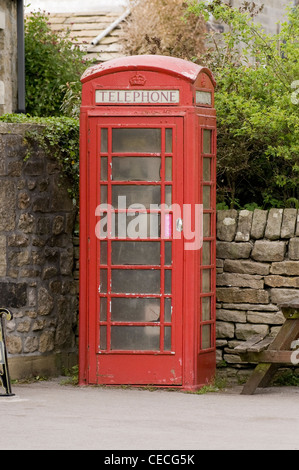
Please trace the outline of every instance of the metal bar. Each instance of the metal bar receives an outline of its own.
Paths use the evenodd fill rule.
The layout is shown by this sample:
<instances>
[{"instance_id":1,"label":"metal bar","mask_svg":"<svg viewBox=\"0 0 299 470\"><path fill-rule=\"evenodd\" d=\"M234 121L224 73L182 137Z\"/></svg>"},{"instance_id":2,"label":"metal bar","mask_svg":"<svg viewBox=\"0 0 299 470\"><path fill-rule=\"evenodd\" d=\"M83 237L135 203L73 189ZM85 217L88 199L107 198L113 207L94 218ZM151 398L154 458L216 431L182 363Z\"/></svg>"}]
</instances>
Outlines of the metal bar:
<instances>
[{"instance_id":1,"label":"metal bar","mask_svg":"<svg viewBox=\"0 0 299 470\"><path fill-rule=\"evenodd\" d=\"M109 26L101 33L94 39L91 42L92 45L96 45L105 37L119 25L131 12L130 8L129 10L128 8L122 15Z\"/></svg>"},{"instance_id":2,"label":"metal bar","mask_svg":"<svg viewBox=\"0 0 299 470\"><path fill-rule=\"evenodd\" d=\"M17 5L17 65L18 87L18 113L25 113L25 52L24 29L24 13L23 0L18 0Z\"/></svg>"}]
</instances>

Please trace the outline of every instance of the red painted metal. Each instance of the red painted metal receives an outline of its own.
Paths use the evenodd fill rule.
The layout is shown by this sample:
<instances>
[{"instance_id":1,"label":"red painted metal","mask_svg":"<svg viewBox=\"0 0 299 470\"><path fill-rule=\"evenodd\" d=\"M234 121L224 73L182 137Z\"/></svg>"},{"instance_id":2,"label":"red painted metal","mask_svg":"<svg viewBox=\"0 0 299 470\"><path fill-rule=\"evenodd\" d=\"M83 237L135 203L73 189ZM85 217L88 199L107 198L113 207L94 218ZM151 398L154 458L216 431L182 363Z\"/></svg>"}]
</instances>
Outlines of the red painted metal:
<instances>
[{"instance_id":1,"label":"red painted metal","mask_svg":"<svg viewBox=\"0 0 299 470\"><path fill-rule=\"evenodd\" d=\"M214 107L214 78L209 70L179 59L156 56L138 56L114 60L88 69L83 76L80 141L80 300L79 377L80 384L119 384L171 386L187 389L196 389L211 381L215 372L215 325L216 191L216 119ZM188 249L186 235L179 237L175 226L176 213L164 214L158 211L161 218L161 231L155 239L137 238L135 249L150 240L154 243L151 247L160 251L159 263L148 260L134 265L130 261L116 263L113 242L120 239L98 239L95 230L100 219L97 208L101 202L112 203L118 190L128 191L132 188L147 193L158 191L162 202L166 201L166 192L172 191L172 204L190 205L191 209L197 204L203 204L203 249ZM161 139L159 151L149 152L131 150L126 152L114 148L114 136L117 129L158 129ZM139 179L113 177L115 162L147 162L149 158L161 160L160 177ZM125 282L125 278L144 272L159 280L159 289L148 292L129 287L129 292L113 286L118 276ZM155 305L159 312L156 318L122 318L116 306L128 301L133 305ZM124 342L125 333L133 334L136 330L143 333L150 346L144 347L137 333L137 347L130 349ZM172 178L166 177L166 158L172 158ZM128 217L134 211L129 208L117 208L116 215L122 214ZM166 150L166 135L170 128L172 133L172 148ZM171 266L166 259L167 242L172 246ZM130 242L130 238L127 233L121 242ZM192 230L196 221L192 210ZM171 274L171 289L168 290L168 279ZM167 313L171 302L172 317ZM107 135L104 146L101 135ZM105 172L101 170L101 165L107 165ZM111 224L108 216L108 230ZM171 343L168 337L171 330Z\"/></svg>"}]
</instances>

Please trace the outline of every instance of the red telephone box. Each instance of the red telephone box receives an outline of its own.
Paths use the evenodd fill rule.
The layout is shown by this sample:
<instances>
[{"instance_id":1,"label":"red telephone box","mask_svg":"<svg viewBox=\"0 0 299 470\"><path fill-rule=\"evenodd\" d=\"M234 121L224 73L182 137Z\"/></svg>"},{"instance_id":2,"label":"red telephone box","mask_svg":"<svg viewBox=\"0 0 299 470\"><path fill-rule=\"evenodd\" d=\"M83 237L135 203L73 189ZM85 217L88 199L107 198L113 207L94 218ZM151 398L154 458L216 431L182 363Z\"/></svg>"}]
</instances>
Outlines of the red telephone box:
<instances>
[{"instance_id":1,"label":"red telephone box","mask_svg":"<svg viewBox=\"0 0 299 470\"><path fill-rule=\"evenodd\" d=\"M119 384L169 386L187 389L196 389L209 382L215 374L215 291L216 117L214 106L214 78L208 69L180 59L162 56L133 56L114 60L91 67L83 75L80 142L80 291L79 373L81 384Z\"/></svg>"}]
</instances>

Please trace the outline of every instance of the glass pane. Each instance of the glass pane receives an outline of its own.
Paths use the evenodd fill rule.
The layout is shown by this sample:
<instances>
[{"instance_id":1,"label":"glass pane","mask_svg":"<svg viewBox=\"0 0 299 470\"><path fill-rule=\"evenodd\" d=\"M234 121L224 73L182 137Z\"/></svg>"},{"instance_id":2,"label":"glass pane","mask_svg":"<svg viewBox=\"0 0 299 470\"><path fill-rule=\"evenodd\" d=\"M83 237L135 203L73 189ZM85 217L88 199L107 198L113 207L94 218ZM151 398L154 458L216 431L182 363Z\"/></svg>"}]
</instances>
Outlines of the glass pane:
<instances>
[{"instance_id":1,"label":"glass pane","mask_svg":"<svg viewBox=\"0 0 299 470\"><path fill-rule=\"evenodd\" d=\"M160 270L141 270L135 269L137 270L112 270L112 293L141 293L148 294L146 293L160 294Z\"/></svg>"},{"instance_id":2,"label":"glass pane","mask_svg":"<svg viewBox=\"0 0 299 470\"><path fill-rule=\"evenodd\" d=\"M159 322L160 318L160 299L136 298L111 298L111 321L132 322Z\"/></svg>"},{"instance_id":3,"label":"glass pane","mask_svg":"<svg viewBox=\"0 0 299 470\"><path fill-rule=\"evenodd\" d=\"M204 129L203 132L203 153L206 154L211 154L211 141L212 131L210 130Z\"/></svg>"},{"instance_id":4,"label":"glass pane","mask_svg":"<svg viewBox=\"0 0 299 470\"><path fill-rule=\"evenodd\" d=\"M209 297L202 297L201 301L202 303L202 315L201 320L204 321L209 321L211 318L211 298Z\"/></svg>"},{"instance_id":5,"label":"glass pane","mask_svg":"<svg viewBox=\"0 0 299 470\"><path fill-rule=\"evenodd\" d=\"M108 129L101 129L101 153L107 153L108 151Z\"/></svg>"},{"instance_id":6,"label":"glass pane","mask_svg":"<svg viewBox=\"0 0 299 470\"><path fill-rule=\"evenodd\" d=\"M172 181L172 157L166 157L165 160L165 181Z\"/></svg>"},{"instance_id":7,"label":"glass pane","mask_svg":"<svg viewBox=\"0 0 299 470\"><path fill-rule=\"evenodd\" d=\"M118 203L118 197L122 196L126 198L125 201L127 209L131 204L140 204L146 208L150 208L150 204L156 204L160 205L161 201L161 193L160 186L150 186L144 185L140 186L130 185L120 185L112 187L112 206L117 209Z\"/></svg>"},{"instance_id":8,"label":"glass pane","mask_svg":"<svg viewBox=\"0 0 299 470\"><path fill-rule=\"evenodd\" d=\"M122 242L118 241L112 241L112 265L160 265L160 242L142 242L126 241Z\"/></svg>"},{"instance_id":9,"label":"glass pane","mask_svg":"<svg viewBox=\"0 0 299 470\"><path fill-rule=\"evenodd\" d=\"M203 186L203 209L210 209L211 207L211 187L209 186Z\"/></svg>"},{"instance_id":10,"label":"glass pane","mask_svg":"<svg viewBox=\"0 0 299 470\"><path fill-rule=\"evenodd\" d=\"M165 132L165 152L168 153L172 153L172 129L166 129Z\"/></svg>"},{"instance_id":11,"label":"glass pane","mask_svg":"<svg viewBox=\"0 0 299 470\"><path fill-rule=\"evenodd\" d=\"M172 303L172 299L170 298L165 298L164 301L164 321L170 323L171 321L172 307L171 309Z\"/></svg>"},{"instance_id":12,"label":"glass pane","mask_svg":"<svg viewBox=\"0 0 299 470\"><path fill-rule=\"evenodd\" d=\"M103 185L101 185L101 204L107 204L108 201L107 197L108 198L107 186Z\"/></svg>"},{"instance_id":13,"label":"glass pane","mask_svg":"<svg viewBox=\"0 0 299 470\"><path fill-rule=\"evenodd\" d=\"M169 207L172 203L172 186L165 186L165 202Z\"/></svg>"},{"instance_id":14,"label":"glass pane","mask_svg":"<svg viewBox=\"0 0 299 470\"><path fill-rule=\"evenodd\" d=\"M201 343L202 345L202 349L207 349L211 347L211 325L203 325L202 328L202 339Z\"/></svg>"},{"instance_id":15,"label":"glass pane","mask_svg":"<svg viewBox=\"0 0 299 470\"><path fill-rule=\"evenodd\" d=\"M100 326L100 345L99 345L101 350L106 350L107 348L107 327L105 326Z\"/></svg>"},{"instance_id":16,"label":"glass pane","mask_svg":"<svg viewBox=\"0 0 299 470\"><path fill-rule=\"evenodd\" d=\"M203 214L203 236L206 237L210 237L211 235L211 214Z\"/></svg>"},{"instance_id":17,"label":"glass pane","mask_svg":"<svg viewBox=\"0 0 299 470\"><path fill-rule=\"evenodd\" d=\"M209 105L213 104L212 103L212 94L211 92L201 91L196 91L196 104Z\"/></svg>"},{"instance_id":18,"label":"glass pane","mask_svg":"<svg viewBox=\"0 0 299 470\"><path fill-rule=\"evenodd\" d=\"M100 280L99 293L107 293L107 269L101 269L100 272Z\"/></svg>"},{"instance_id":19,"label":"glass pane","mask_svg":"<svg viewBox=\"0 0 299 470\"><path fill-rule=\"evenodd\" d=\"M138 326L113 326L111 329L111 349L114 350L143 350L141 351L155 350L155 351L160 349L160 327L144 326L146 327Z\"/></svg>"},{"instance_id":20,"label":"glass pane","mask_svg":"<svg viewBox=\"0 0 299 470\"><path fill-rule=\"evenodd\" d=\"M170 294L171 293L171 289L172 271L170 270L166 270L165 273L165 289L164 289L166 294Z\"/></svg>"},{"instance_id":21,"label":"glass pane","mask_svg":"<svg viewBox=\"0 0 299 470\"><path fill-rule=\"evenodd\" d=\"M112 134L112 151L115 152L157 153L161 153L161 129L139 128L127 129L129 128L123 128L121 129L113 129Z\"/></svg>"},{"instance_id":22,"label":"glass pane","mask_svg":"<svg viewBox=\"0 0 299 470\"><path fill-rule=\"evenodd\" d=\"M211 159L209 158L203 158L203 181L207 182L211 181Z\"/></svg>"},{"instance_id":23,"label":"glass pane","mask_svg":"<svg viewBox=\"0 0 299 470\"><path fill-rule=\"evenodd\" d=\"M211 270L202 270L202 291L203 293L207 293L211 291L211 283L210 278Z\"/></svg>"},{"instance_id":24,"label":"glass pane","mask_svg":"<svg viewBox=\"0 0 299 470\"><path fill-rule=\"evenodd\" d=\"M165 265L170 266L172 263L172 243L170 242L165 242Z\"/></svg>"},{"instance_id":25,"label":"glass pane","mask_svg":"<svg viewBox=\"0 0 299 470\"><path fill-rule=\"evenodd\" d=\"M211 263L211 242L207 241L205 241L203 242L202 253L202 265L210 265Z\"/></svg>"},{"instance_id":26,"label":"glass pane","mask_svg":"<svg viewBox=\"0 0 299 470\"><path fill-rule=\"evenodd\" d=\"M106 157L102 157L101 160L101 181L107 181L108 179L108 158Z\"/></svg>"},{"instance_id":27,"label":"glass pane","mask_svg":"<svg viewBox=\"0 0 299 470\"><path fill-rule=\"evenodd\" d=\"M164 329L164 351L170 351L171 349L171 328L170 326L166 326Z\"/></svg>"},{"instance_id":28,"label":"glass pane","mask_svg":"<svg viewBox=\"0 0 299 470\"><path fill-rule=\"evenodd\" d=\"M100 321L102 322L106 322L107 320L107 298L100 298Z\"/></svg>"},{"instance_id":29,"label":"glass pane","mask_svg":"<svg viewBox=\"0 0 299 470\"><path fill-rule=\"evenodd\" d=\"M100 248L100 261L101 265L107 265L107 242L105 241L101 241Z\"/></svg>"},{"instance_id":30,"label":"glass pane","mask_svg":"<svg viewBox=\"0 0 299 470\"><path fill-rule=\"evenodd\" d=\"M115 236L119 238L129 238L133 239L142 238L159 238L161 230L160 226L161 224L161 218L159 214L155 213L148 214L142 213L117 213L115 219Z\"/></svg>"},{"instance_id":31,"label":"glass pane","mask_svg":"<svg viewBox=\"0 0 299 470\"><path fill-rule=\"evenodd\" d=\"M112 179L115 181L160 181L161 157L113 157L112 162Z\"/></svg>"}]
</instances>

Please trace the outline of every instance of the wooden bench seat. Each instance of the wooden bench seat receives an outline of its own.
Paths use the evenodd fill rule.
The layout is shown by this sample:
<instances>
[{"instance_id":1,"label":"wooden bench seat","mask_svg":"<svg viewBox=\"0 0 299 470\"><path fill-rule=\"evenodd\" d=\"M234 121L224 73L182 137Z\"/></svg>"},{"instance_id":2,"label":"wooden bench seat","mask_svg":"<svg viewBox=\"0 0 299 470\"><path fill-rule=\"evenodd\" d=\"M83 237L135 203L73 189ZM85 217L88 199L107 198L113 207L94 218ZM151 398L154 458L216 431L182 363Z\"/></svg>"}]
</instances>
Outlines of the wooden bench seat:
<instances>
[{"instance_id":1,"label":"wooden bench seat","mask_svg":"<svg viewBox=\"0 0 299 470\"><path fill-rule=\"evenodd\" d=\"M292 348L293 342L299 338L299 301L295 301L291 303L279 305L286 320L285 321L276 337L270 336L256 335L250 338L245 342L240 344L234 349L240 356L244 362L257 363L257 365L244 387L241 394L253 394L257 387L266 387L275 373L281 365L294 365L292 358L293 350Z\"/></svg>"}]
</instances>

